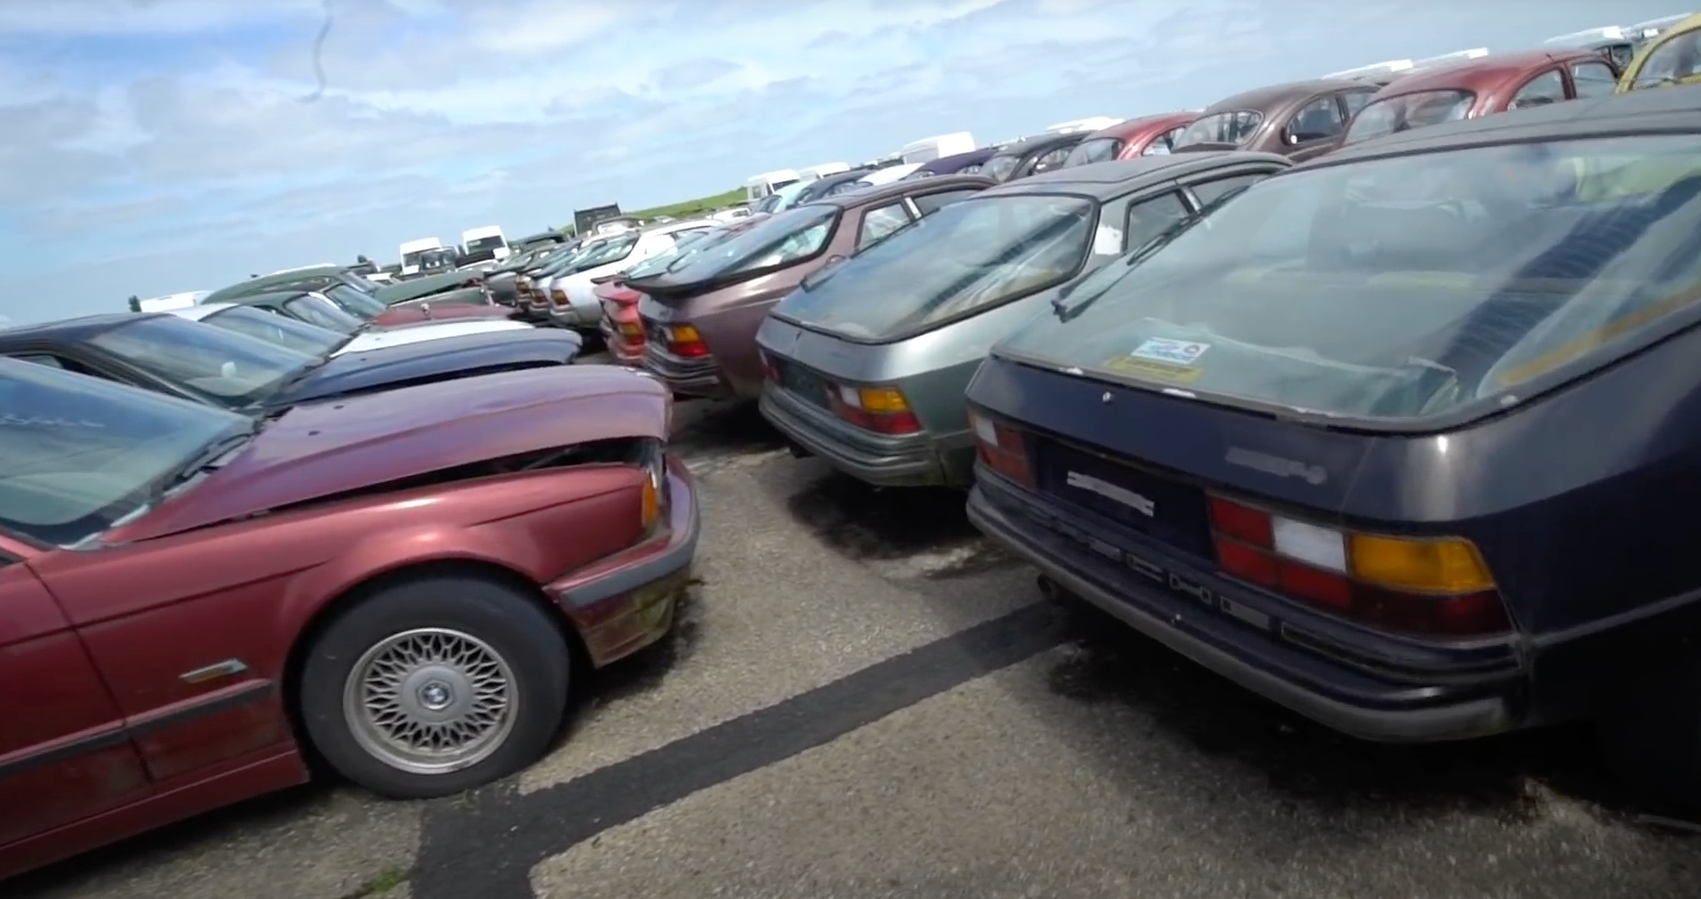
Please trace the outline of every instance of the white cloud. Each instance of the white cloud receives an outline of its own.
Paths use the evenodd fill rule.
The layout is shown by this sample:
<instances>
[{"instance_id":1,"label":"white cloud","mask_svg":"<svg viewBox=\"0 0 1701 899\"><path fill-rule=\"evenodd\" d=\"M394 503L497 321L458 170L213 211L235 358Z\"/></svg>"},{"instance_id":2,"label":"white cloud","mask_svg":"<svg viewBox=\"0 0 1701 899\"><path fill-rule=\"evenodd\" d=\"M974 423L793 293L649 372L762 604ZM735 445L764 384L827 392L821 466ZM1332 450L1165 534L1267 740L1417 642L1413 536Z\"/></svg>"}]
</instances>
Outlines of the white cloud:
<instances>
[{"instance_id":1,"label":"white cloud","mask_svg":"<svg viewBox=\"0 0 1701 899\"><path fill-rule=\"evenodd\" d=\"M328 85L319 93L313 42L325 15L321 0L44 0L1 3L0 142L0 245L6 261L40 276L22 292L52 303L6 311L18 319L115 307L113 297L211 287L256 271L361 253L385 259L401 239L494 221L519 234L570 220L573 207L617 200L631 207L720 192L754 172L831 160L860 162L921 136L970 129L982 140L1013 137L1065 119L1196 107L1243 89L1382 59L1522 42L1593 25L1602 8L1593 0L1507 0L1503 3L1300 0L1283 5L1237 0L802 0L797 2L632 0L333 0L334 23L320 60ZM1666 12L1651 0L1631 0L1613 12L1627 21Z\"/></svg>"}]
</instances>

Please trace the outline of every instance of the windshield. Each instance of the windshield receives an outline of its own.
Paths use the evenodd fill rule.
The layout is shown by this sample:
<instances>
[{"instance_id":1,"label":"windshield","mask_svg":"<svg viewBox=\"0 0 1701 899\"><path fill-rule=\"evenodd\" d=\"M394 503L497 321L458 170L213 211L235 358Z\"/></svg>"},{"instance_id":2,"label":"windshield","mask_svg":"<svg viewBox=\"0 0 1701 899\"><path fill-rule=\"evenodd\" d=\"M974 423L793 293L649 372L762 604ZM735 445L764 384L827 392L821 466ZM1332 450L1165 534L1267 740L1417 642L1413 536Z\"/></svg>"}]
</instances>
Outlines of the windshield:
<instances>
[{"instance_id":1,"label":"windshield","mask_svg":"<svg viewBox=\"0 0 1701 899\"><path fill-rule=\"evenodd\" d=\"M341 274L341 279L358 290L371 294L375 293L380 287L378 283L356 272L346 271Z\"/></svg>"},{"instance_id":2,"label":"windshield","mask_svg":"<svg viewBox=\"0 0 1701 899\"><path fill-rule=\"evenodd\" d=\"M200 321L311 356L322 356L330 354L347 342L347 333L341 333L273 313L263 312L252 307L238 306L216 312L201 319Z\"/></svg>"},{"instance_id":3,"label":"windshield","mask_svg":"<svg viewBox=\"0 0 1701 899\"><path fill-rule=\"evenodd\" d=\"M453 268L455 264L457 255L455 251L447 248L424 252L419 259L419 265L424 270L440 270Z\"/></svg>"},{"instance_id":4,"label":"windshield","mask_svg":"<svg viewBox=\"0 0 1701 899\"><path fill-rule=\"evenodd\" d=\"M572 266L574 270L581 271L620 261L629 255L640 239L640 235L634 232L614 237L607 242L588 251L575 260Z\"/></svg>"},{"instance_id":5,"label":"windshield","mask_svg":"<svg viewBox=\"0 0 1701 899\"><path fill-rule=\"evenodd\" d=\"M911 333L1062 283L1080 270L1088 254L1097 204L1084 198L1061 195L1027 194L959 201L946 206L818 276L780 303L774 315L852 338L887 338Z\"/></svg>"},{"instance_id":6,"label":"windshield","mask_svg":"<svg viewBox=\"0 0 1701 899\"><path fill-rule=\"evenodd\" d=\"M1083 141L1072 149L1064 163L1064 167L1069 167L1116 160L1124 145L1124 141L1116 137L1102 137Z\"/></svg>"},{"instance_id":7,"label":"windshield","mask_svg":"<svg viewBox=\"0 0 1701 899\"><path fill-rule=\"evenodd\" d=\"M68 546L84 542L146 506L157 485L218 438L251 428L248 419L229 412L33 363L0 360L0 457L0 527L52 545Z\"/></svg>"},{"instance_id":8,"label":"windshield","mask_svg":"<svg viewBox=\"0 0 1701 899\"><path fill-rule=\"evenodd\" d=\"M1475 92L1463 90L1434 90L1395 96L1372 102L1360 110L1354 117L1343 142L1350 144L1396 132L1459 120L1467 117L1476 99Z\"/></svg>"},{"instance_id":9,"label":"windshield","mask_svg":"<svg viewBox=\"0 0 1701 899\"><path fill-rule=\"evenodd\" d=\"M1672 37L1652 50L1644 60L1631 86L1634 90L1681 82L1701 73L1701 28Z\"/></svg>"},{"instance_id":10,"label":"windshield","mask_svg":"<svg viewBox=\"0 0 1701 899\"><path fill-rule=\"evenodd\" d=\"M1020 156L999 154L992 157L985 163L982 169L982 173L998 181L1006 180L1016 169L1020 160Z\"/></svg>"},{"instance_id":11,"label":"windshield","mask_svg":"<svg viewBox=\"0 0 1701 899\"><path fill-rule=\"evenodd\" d=\"M401 261L403 267L415 267L420 266L425 255L438 252L438 248L432 248L403 253Z\"/></svg>"},{"instance_id":12,"label":"windshield","mask_svg":"<svg viewBox=\"0 0 1701 899\"><path fill-rule=\"evenodd\" d=\"M305 293L284 301L283 308L290 315L312 325L346 335L361 329L371 317L348 311L339 304L318 293Z\"/></svg>"},{"instance_id":13,"label":"windshield","mask_svg":"<svg viewBox=\"0 0 1701 899\"><path fill-rule=\"evenodd\" d=\"M774 215L711 247L678 258L665 271L681 281L689 282L788 265L814 256L823 251L831 237L840 214L839 207L830 205L805 205Z\"/></svg>"},{"instance_id":14,"label":"windshield","mask_svg":"<svg viewBox=\"0 0 1701 899\"><path fill-rule=\"evenodd\" d=\"M341 310L354 319L357 325L363 320L375 318L388 310L388 306L373 296L344 284L333 284L320 292ZM335 330L343 330L340 326Z\"/></svg>"},{"instance_id":15,"label":"windshield","mask_svg":"<svg viewBox=\"0 0 1701 899\"><path fill-rule=\"evenodd\" d=\"M469 254L501 248L507 245L503 236L498 235L472 239L466 243L466 249Z\"/></svg>"},{"instance_id":16,"label":"windshield","mask_svg":"<svg viewBox=\"0 0 1701 899\"><path fill-rule=\"evenodd\" d=\"M724 228L714 228L689 233L677 241L674 246L661 253L639 262L626 272L626 279L648 277L663 273L667 268L681 257L718 243L730 237L735 232Z\"/></svg>"},{"instance_id":17,"label":"windshield","mask_svg":"<svg viewBox=\"0 0 1701 899\"><path fill-rule=\"evenodd\" d=\"M1263 120L1263 113L1252 110L1222 112L1203 116L1188 126L1174 141L1174 148L1203 143L1240 144L1253 136Z\"/></svg>"},{"instance_id":18,"label":"windshield","mask_svg":"<svg viewBox=\"0 0 1701 899\"><path fill-rule=\"evenodd\" d=\"M1121 278L1096 278L1097 290L1077 290L1057 315L1045 314L1002 344L1000 353L1088 371L1094 376L1327 415L1392 420L1431 417L1467 407L1493 409L1564 375L1607 363L1696 318L1701 272L1701 149L1690 135L1661 135L1474 148L1300 170L1254 184L1132 267L1113 261Z\"/></svg>"},{"instance_id":19,"label":"windshield","mask_svg":"<svg viewBox=\"0 0 1701 899\"><path fill-rule=\"evenodd\" d=\"M314 357L207 324L167 315L138 319L88 338L88 342L135 367L228 409L243 409L253 406L297 376L313 368L319 362Z\"/></svg>"}]
</instances>

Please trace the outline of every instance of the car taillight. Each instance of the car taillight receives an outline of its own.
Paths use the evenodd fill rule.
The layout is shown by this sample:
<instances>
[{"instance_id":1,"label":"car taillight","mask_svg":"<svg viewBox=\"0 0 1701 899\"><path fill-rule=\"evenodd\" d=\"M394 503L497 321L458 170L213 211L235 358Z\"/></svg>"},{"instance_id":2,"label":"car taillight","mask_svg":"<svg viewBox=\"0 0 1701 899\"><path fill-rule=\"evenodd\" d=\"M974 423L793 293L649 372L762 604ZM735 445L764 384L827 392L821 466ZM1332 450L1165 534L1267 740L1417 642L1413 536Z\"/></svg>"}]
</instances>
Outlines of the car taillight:
<instances>
[{"instance_id":1,"label":"car taillight","mask_svg":"<svg viewBox=\"0 0 1701 899\"><path fill-rule=\"evenodd\" d=\"M561 306L567 305L569 301L565 290L561 288L553 288L551 291L551 298L554 305Z\"/></svg>"},{"instance_id":2,"label":"car taillight","mask_svg":"<svg viewBox=\"0 0 1701 899\"><path fill-rule=\"evenodd\" d=\"M829 398L832 411L840 418L855 426L880 433L896 435L919 433L922 427L901 391L894 387L884 386L858 386L829 384Z\"/></svg>"},{"instance_id":3,"label":"car taillight","mask_svg":"<svg viewBox=\"0 0 1701 899\"><path fill-rule=\"evenodd\" d=\"M638 324L631 322L619 322L616 326L619 333L625 338L632 341L641 341L644 335L642 329Z\"/></svg>"},{"instance_id":4,"label":"car taillight","mask_svg":"<svg viewBox=\"0 0 1701 899\"><path fill-rule=\"evenodd\" d=\"M690 358L704 357L710 354L697 329L690 324L665 326L664 330L667 340L668 351L677 357Z\"/></svg>"},{"instance_id":5,"label":"car taillight","mask_svg":"<svg viewBox=\"0 0 1701 899\"><path fill-rule=\"evenodd\" d=\"M765 378L769 381L778 384L781 382L781 375L777 364L767 352L759 349L758 354Z\"/></svg>"},{"instance_id":6,"label":"car taillight","mask_svg":"<svg viewBox=\"0 0 1701 899\"><path fill-rule=\"evenodd\" d=\"M972 431L976 442L978 459L989 469L1030 489L1035 489L1035 480L1028 456L1026 442L1020 431L979 411L971 410L969 416Z\"/></svg>"},{"instance_id":7,"label":"car taillight","mask_svg":"<svg viewBox=\"0 0 1701 899\"><path fill-rule=\"evenodd\" d=\"M1279 515L1218 496L1209 497L1213 537L1220 567L1228 575L1357 621L1399 632L1446 637L1492 636L1509 632L1513 626L1498 588L1475 545L1457 537L1415 538L1369 534L1335 529Z\"/></svg>"}]
</instances>

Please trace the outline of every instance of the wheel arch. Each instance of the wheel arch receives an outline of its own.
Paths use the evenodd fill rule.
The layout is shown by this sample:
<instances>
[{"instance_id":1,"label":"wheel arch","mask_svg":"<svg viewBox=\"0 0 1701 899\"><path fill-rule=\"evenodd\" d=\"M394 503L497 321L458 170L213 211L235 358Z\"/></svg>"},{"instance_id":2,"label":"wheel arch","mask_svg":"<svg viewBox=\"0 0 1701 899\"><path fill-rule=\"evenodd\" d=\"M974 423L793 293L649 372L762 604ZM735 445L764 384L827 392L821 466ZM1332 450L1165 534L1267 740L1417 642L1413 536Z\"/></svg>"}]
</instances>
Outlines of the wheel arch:
<instances>
[{"instance_id":1,"label":"wheel arch","mask_svg":"<svg viewBox=\"0 0 1701 899\"><path fill-rule=\"evenodd\" d=\"M302 673L310 650L328 626L345 612L378 592L407 582L441 576L475 577L511 587L538 606L554 624L568 650L572 672L576 677L587 669L589 654L584 640L563 610L546 596L538 584L522 573L497 563L481 559L448 558L424 560L377 572L350 585L324 603L313 613L294 639L287 654L280 684L282 704L301 752L317 767L320 762L304 724L300 693Z\"/></svg>"}]
</instances>

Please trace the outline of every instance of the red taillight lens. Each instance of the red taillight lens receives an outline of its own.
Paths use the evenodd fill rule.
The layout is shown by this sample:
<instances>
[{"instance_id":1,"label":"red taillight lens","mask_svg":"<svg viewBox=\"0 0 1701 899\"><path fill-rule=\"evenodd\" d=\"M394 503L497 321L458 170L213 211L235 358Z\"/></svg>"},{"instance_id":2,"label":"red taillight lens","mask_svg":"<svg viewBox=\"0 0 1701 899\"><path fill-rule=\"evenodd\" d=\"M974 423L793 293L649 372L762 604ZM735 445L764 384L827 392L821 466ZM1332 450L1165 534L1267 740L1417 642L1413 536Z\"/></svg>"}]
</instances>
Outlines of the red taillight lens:
<instances>
[{"instance_id":1,"label":"red taillight lens","mask_svg":"<svg viewBox=\"0 0 1701 899\"><path fill-rule=\"evenodd\" d=\"M898 388L882 386L859 387L829 384L829 397L832 410L838 417L860 428L886 434L899 435L919 433L923 430L920 422L908 405L906 398Z\"/></svg>"},{"instance_id":2,"label":"red taillight lens","mask_svg":"<svg viewBox=\"0 0 1701 899\"><path fill-rule=\"evenodd\" d=\"M1474 545L1460 538L1411 538L1353 533L1320 526L1212 495L1209 506L1218 564L1229 576L1362 622L1397 632L1450 637L1486 636L1506 633L1513 627L1497 588Z\"/></svg>"},{"instance_id":3,"label":"red taillight lens","mask_svg":"<svg viewBox=\"0 0 1701 899\"><path fill-rule=\"evenodd\" d=\"M1036 482L1029 460L1026 441L1022 432L977 410L971 410L969 415L971 427L976 441L978 458L989 469L1002 476L1030 489L1035 489Z\"/></svg>"},{"instance_id":4,"label":"red taillight lens","mask_svg":"<svg viewBox=\"0 0 1701 899\"><path fill-rule=\"evenodd\" d=\"M781 380L780 372L776 363L765 351L759 349L758 352L760 362L766 379L771 382L778 384Z\"/></svg>"}]
</instances>

